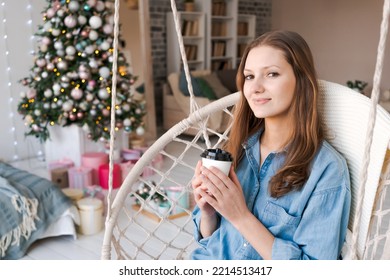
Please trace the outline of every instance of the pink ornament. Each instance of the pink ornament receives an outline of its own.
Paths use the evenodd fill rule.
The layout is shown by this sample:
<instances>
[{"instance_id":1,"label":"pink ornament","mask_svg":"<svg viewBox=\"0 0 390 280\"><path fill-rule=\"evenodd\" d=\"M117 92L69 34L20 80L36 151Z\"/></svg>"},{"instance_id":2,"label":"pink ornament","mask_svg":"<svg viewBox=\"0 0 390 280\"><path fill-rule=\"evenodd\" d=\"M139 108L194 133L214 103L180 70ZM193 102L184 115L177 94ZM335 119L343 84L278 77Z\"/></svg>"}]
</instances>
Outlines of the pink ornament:
<instances>
[{"instance_id":1,"label":"pink ornament","mask_svg":"<svg viewBox=\"0 0 390 280\"><path fill-rule=\"evenodd\" d=\"M82 112L78 112L77 114L77 118L81 119L82 117L83 119L83 115L84 116Z\"/></svg>"},{"instance_id":2,"label":"pink ornament","mask_svg":"<svg viewBox=\"0 0 390 280\"><path fill-rule=\"evenodd\" d=\"M55 10L51 8L49 8L46 13L46 15L48 18L52 18L55 14Z\"/></svg>"},{"instance_id":3,"label":"pink ornament","mask_svg":"<svg viewBox=\"0 0 390 280\"><path fill-rule=\"evenodd\" d=\"M97 0L88 0L87 3L90 7L94 7L96 4Z\"/></svg>"},{"instance_id":4,"label":"pink ornament","mask_svg":"<svg viewBox=\"0 0 390 280\"><path fill-rule=\"evenodd\" d=\"M116 125L117 128L120 129L123 127L123 123L121 122L117 122Z\"/></svg>"},{"instance_id":5,"label":"pink ornament","mask_svg":"<svg viewBox=\"0 0 390 280\"><path fill-rule=\"evenodd\" d=\"M40 60L39 58L36 62L37 66L41 67L41 68L45 66L46 64L46 60L42 58Z\"/></svg>"},{"instance_id":6,"label":"pink ornament","mask_svg":"<svg viewBox=\"0 0 390 280\"><path fill-rule=\"evenodd\" d=\"M95 9L99 12L103 11L105 8L105 4L101 1L97 1Z\"/></svg>"},{"instance_id":7,"label":"pink ornament","mask_svg":"<svg viewBox=\"0 0 390 280\"><path fill-rule=\"evenodd\" d=\"M89 36L89 32L85 30L84 29L81 33L81 37L82 36L86 38Z\"/></svg>"},{"instance_id":8,"label":"pink ornament","mask_svg":"<svg viewBox=\"0 0 390 280\"><path fill-rule=\"evenodd\" d=\"M83 95L83 91L82 90L78 88L74 88L73 90L72 88L71 94L72 98L75 98L73 99L77 100L81 99Z\"/></svg>"},{"instance_id":9,"label":"pink ornament","mask_svg":"<svg viewBox=\"0 0 390 280\"><path fill-rule=\"evenodd\" d=\"M103 32L108 35L112 34L113 30L113 29L112 25L108 24L105 24L103 27Z\"/></svg>"},{"instance_id":10,"label":"pink ornament","mask_svg":"<svg viewBox=\"0 0 390 280\"><path fill-rule=\"evenodd\" d=\"M46 45L49 45L51 43L51 39L48 37L43 37L42 39L42 43Z\"/></svg>"},{"instance_id":11,"label":"pink ornament","mask_svg":"<svg viewBox=\"0 0 390 280\"><path fill-rule=\"evenodd\" d=\"M77 22L77 18L71 15L70 15L68 16L64 19L64 21L65 25L69 28L72 28L76 26L78 21Z\"/></svg>"},{"instance_id":12,"label":"pink ornament","mask_svg":"<svg viewBox=\"0 0 390 280\"><path fill-rule=\"evenodd\" d=\"M30 89L28 90L26 95L28 99L31 99L35 97L36 96L36 92L35 89Z\"/></svg>"},{"instance_id":13,"label":"pink ornament","mask_svg":"<svg viewBox=\"0 0 390 280\"><path fill-rule=\"evenodd\" d=\"M94 87L96 86L96 81L94 80L90 80L88 83L89 86Z\"/></svg>"},{"instance_id":14,"label":"pink ornament","mask_svg":"<svg viewBox=\"0 0 390 280\"><path fill-rule=\"evenodd\" d=\"M102 112L104 116L109 116L110 115L110 111L106 109L103 109Z\"/></svg>"},{"instance_id":15,"label":"pink ornament","mask_svg":"<svg viewBox=\"0 0 390 280\"><path fill-rule=\"evenodd\" d=\"M76 119L76 115L72 114L71 115L70 113L69 118L71 121L75 121Z\"/></svg>"},{"instance_id":16,"label":"pink ornament","mask_svg":"<svg viewBox=\"0 0 390 280\"><path fill-rule=\"evenodd\" d=\"M52 71L54 69L54 65L52 63L48 63L50 64L47 64L46 69L50 71Z\"/></svg>"},{"instance_id":17,"label":"pink ornament","mask_svg":"<svg viewBox=\"0 0 390 280\"><path fill-rule=\"evenodd\" d=\"M83 64L82 63L79 67L79 71L81 72L82 71L86 71L89 69Z\"/></svg>"},{"instance_id":18,"label":"pink ornament","mask_svg":"<svg viewBox=\"0 0 390 280\"><path fill-rule=\"evenodd\" d=\"M85 80L89 78L89 74L86 72L79 72L79 75L80 79L84 79Z\"/></svg>"},{"instance_id":19,"label":"pink ornament","mask_svg":"<svg viewBox=\"0 0 390 280\"><path fill-rule=\"evenodd\" d=\"M38 125L34 124L32 126L33 131L38 132L40 129Z\"/></svg>"}]
</instances>

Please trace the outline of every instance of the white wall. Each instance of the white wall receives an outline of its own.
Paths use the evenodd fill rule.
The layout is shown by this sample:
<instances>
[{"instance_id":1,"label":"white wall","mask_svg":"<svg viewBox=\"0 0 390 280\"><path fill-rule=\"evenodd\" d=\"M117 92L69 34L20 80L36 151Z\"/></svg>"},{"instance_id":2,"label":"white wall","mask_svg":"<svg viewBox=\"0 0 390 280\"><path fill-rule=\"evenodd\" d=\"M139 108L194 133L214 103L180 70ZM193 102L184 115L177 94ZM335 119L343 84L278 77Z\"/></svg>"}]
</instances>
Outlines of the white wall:
<instances>
[{"instance_id":1,"label":"white wall","mask_svg":"<svg viewBox=\"0 0 390 280\"><path fill-rule=\"evenodd\" d=\"M138 10L130 10L125 3L121 3L120 9L120 13L121 35L122 39L126 42L126 46L124 52L128 61L130 65L130 70L132 74L138 78L135 84L135 87L143 83L144 79L143 74L143 57L141 47L140 35L139 12Z\"/></svg>"},{"instance_id":2,"label":"white wall","mask_svg":"<svg viewBox=\"0 0 390 280\"><path fill-rule=\"evenodd\" d=\"M45 0L2 0L0 3L0 125L1 129L0 136L0 159L11 160L18 158L24 158L28 156L36 156L38 151L43 150L38 141L30 137L27 141L24 136L25 128L21 116L17 112L17 105L19 100L20 92L25 89L17 81L28 75L33 62L33 57L31 53L35 46L34 40L32 40L32 35L36 32L38 25L42 23L42 17L40 13L46 4ZM35 4L29 9L29 5L33 3Z\"/></svg>"},{"instance_id":3,"label":"white wall","mask_svg":"<svg viewBox=\"0 0 390 280\"><path fill-rule=\"evenodd\" d=\"M316 63L318 73L320 78L343 84L348 80L360 79L369 83L368 92L371 91L376 60L382 16L383 1L351 0L272 0L272 29L287 29L297 31L306 39L312 50ZM390 34L387 41L385 62L382 79L382 90L390 88Z\"/></svg>"}]
</instances>

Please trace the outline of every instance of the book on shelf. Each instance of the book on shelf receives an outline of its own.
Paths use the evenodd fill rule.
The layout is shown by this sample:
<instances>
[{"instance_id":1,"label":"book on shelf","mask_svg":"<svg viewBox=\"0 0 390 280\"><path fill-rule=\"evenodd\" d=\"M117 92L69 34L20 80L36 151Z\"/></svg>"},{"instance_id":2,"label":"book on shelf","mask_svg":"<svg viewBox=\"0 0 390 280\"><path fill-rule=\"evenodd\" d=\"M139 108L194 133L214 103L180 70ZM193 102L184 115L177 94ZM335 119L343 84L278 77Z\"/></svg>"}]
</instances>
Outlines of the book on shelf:
<instances>
[{"instance_id":1,"label":"book on shelf","mask_svg":"<svg viewBox=\"0 0 390 280\"><path fill-rule=\"evenodd\" d=\"M227 34L227 24L226 22L218 21L213 21L212 24L212 31L211 29L212 36L217 36L215 37L222 36L226 36Z\"/></svg>"},{"instance_id":2,"label":"book on shelf","mask_svg":"<svg viewBox=\"0 0 390 280\"><path fill-rule=\"evenodd\" d=\"M182 35L185 36L198 36L199 28L199 21L197 20L183 20L182 27Z\"/></svg>"},{"instance_id":3,"label":"book on shelf","mask_svg":"<svg viewBox=\"0 0 390 280\"><path fill-rule=\"evenodd\" d=\"M230 60L220 60L216 61L213 61L211 67L212 71L221 70L232 69L232 64Z\"/></svg>"},{"instance_id":4,"label":"book on shelf","mask_svg":"<svg viewBox=\"0 0 390 280\"><path fill-rule=\"evenodd\" d=\"M240 22L238 22L237 27L237 35L240 36L248 36L248 22L244 21Z\"/></svg>"},{"instance_id":5,"label":"book on shelf","mask_svg":"<svg viewBox=\"0 0 390 280\"><path fill-rule=\"evenodd\" d=\"M247 44L245 43L241 43L237 45L237 57L242 57L247 46Z\"/></svg>"},{"instance_id":6,"label":"book on shelf","mask_svg":"<svg viewBox=\"0 0 390 280\"><path fill-rule=\"evenodd\" d=\"M224 41L216 41L212 43L212 56L214 57L218 57L225 56L226 46L226 42Z\"/></svg>"},{"instance_id":7,"label":"book on shelf","mask_svg":"<svg viewBox=\"0 0 390 280\"><path fill-rule=\"evenodd\" d=\"M226 16L226 4L225 0L213 0L212 5L212 15L215 16Z\"/></svg>"},{"instance_id":8,"label":"book on shelf","mask_svg":"<svg viewBox=\"0 0 390 280\"><path fill-rule=\"evenodd\" d=\"M188 61L196 60L197 58L197 45L185 45L184 48L185 46L185 50L186 56Z\"/></svg>"}]
</instances>

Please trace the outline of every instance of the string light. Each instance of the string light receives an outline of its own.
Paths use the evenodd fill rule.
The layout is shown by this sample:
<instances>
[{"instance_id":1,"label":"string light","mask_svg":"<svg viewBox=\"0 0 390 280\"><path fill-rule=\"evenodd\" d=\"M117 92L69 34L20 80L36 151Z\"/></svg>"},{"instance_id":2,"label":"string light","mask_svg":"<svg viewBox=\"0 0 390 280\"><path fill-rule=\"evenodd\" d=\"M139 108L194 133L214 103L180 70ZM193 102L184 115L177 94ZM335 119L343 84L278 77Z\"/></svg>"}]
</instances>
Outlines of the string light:
<instances>
[{"instance_id":1,"label":"string light","mask_svg":"<svg viewBox=\"0 0 390 280\"><path fill-rule=\"evenodd\" d=\"M19 159L18 150L18 145L16 133L16 129L15 122L13 116L14 116L13 111L14 111L13 107L14 103L13 96L11 68L10 64L10 60L9 56L10 56L7 27L6 7L5 2L1 2L2 12L2 21L3 31L4 37L3 35L5 50L5 62L7 71L7 78L8 82L7 83L9 98L9 109L10 113L9 116L11 125L10 132L12 135L14 149L13 147L13 156L12 160L16 161Z\"/></svg>"},{"instance_id":2,"label":"string light","mask_svg":"<svg viewBox=\"0 0 390 280\"><path fill-rule=\"evenodd\" d=\"M11 126L9 131L12 136L13 154L10 160L15 162L21 158L20 149L20 145L18 142L19 134L22 134L16 127L16 120L15 116L17 110L15 102L18 95L15 91L17 88L15 84L11 65L11 61L10 57L14 55L13 51L10 47L10 41L11 37L9 35L10 30L9 29L7 9L9 9L7 4L4 0L0 4L0 20L3 32L4 58L6 73L6 75L3 80L4 84L7 86L9 99L8 105L9 115L10 120L8 122ZM30 37L30 47L29 54L34 56L35 52L34 50L36 46L34 33L35 33L33 26L33 13L32 0L27 0L26 10L29 15L27 18L26 23L29 28L31 36ZM39 157L41 157L43 153L42 150L42 145L34 148L34 153ZM28 150L27 157L31 157L30 150ZM31 102L35 102L32 99Z\"/></svg>"}]
</instances>

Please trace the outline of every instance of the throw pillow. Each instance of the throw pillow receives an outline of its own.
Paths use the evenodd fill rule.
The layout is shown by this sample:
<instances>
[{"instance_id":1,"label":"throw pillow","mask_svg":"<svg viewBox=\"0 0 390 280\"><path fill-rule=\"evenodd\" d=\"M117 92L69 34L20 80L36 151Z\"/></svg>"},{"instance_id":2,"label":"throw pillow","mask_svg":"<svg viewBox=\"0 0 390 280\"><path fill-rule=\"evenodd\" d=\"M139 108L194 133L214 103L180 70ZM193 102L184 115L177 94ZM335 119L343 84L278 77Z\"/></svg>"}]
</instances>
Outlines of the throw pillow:
<instances>
[{"instance_id":1,"label":"throw pillow","mask_svg":"<svg viewBox=\"0 0 390 280\"><path fill-rule=\"evenodd\" d=\"M218 99L218 98L213 90L209 85L202 77L200 77L196 78L197 81L199 86L201 87L203 96L209 99L210 100L214 100Z\"/></svg>"},{"instance_id":2,"label":"throw pillow","mask_svg":"<svg viewBox=\"0 0 390 280\"><path fill-rule=\"evenodd\" d=\"M203 76L202 77L212 89L218 99L223 97L227 95L233 93L230 91L223 85L215 72L212 72L211 74Z\"/></svg>"},{"instance_id":3,"label":"throw pillow","mask_svg":"<svg viewBox=\"0 0 390 280\"><path fill-rule=\"evenodd\" d=\"M209 85L202 77L194 77L190 75L193 88L194 95L198 97L205 97L211 100L215 100L218 99L212 88ZM184 71L180 72L179 87L182 92L185 96L190 96L188 89L187 81L185 75Z\"/></svg>"},{"instance_id":4,"label":"throw pillow","mask_svg":"<svg viewBox=\"0 0 390 280\"><path fill-rule=\"evenodd\" d=\"M182 93L186 96L190 96L190 94L188 88L186 77L184 71L181 71L179 81L179 87ZM198 83L197 79L191 75L191 82L193 89L194 96L203 97L202 90Z\"/></svg>"}]
</instances>

